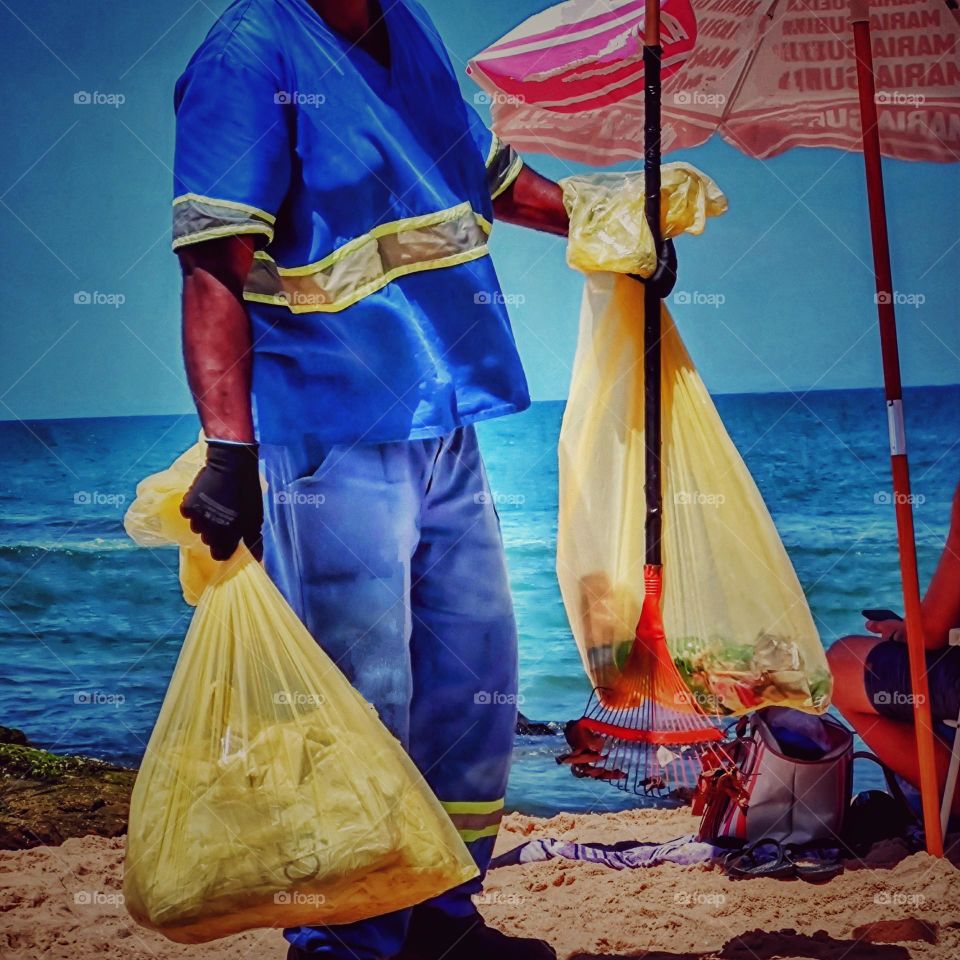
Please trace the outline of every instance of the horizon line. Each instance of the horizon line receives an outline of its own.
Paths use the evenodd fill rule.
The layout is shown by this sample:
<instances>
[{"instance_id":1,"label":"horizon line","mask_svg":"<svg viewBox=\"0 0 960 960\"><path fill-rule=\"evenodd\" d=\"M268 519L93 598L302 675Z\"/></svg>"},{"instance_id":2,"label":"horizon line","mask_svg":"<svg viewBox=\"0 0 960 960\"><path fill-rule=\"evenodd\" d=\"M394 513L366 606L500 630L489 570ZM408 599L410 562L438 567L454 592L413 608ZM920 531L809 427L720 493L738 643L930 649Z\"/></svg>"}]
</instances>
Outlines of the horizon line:
<instances>
[{"instance_id":1,"label":"horizon line","mask_svg":"<svg viewBox=\"0 0 960 960\"><path fill-rule=\"evenodd\" d=\"M195 409L181 412L129 414L90 415L35 417L8 417L0 416L0 423L45 423L78 420L121 420L197 416ZM851 387L814 388L794 390L764 391L710 391L710 397L767 397L784 396L801 397L816 394L871 392L883 393L884 389L882 383L873 386ZM903 392L922 390L960 388L960 382L954 383L940 383L903 386ZM551 398L553 399L532 400L530 405L566 403L566 398Z\"/></svg>"}]
</instances>

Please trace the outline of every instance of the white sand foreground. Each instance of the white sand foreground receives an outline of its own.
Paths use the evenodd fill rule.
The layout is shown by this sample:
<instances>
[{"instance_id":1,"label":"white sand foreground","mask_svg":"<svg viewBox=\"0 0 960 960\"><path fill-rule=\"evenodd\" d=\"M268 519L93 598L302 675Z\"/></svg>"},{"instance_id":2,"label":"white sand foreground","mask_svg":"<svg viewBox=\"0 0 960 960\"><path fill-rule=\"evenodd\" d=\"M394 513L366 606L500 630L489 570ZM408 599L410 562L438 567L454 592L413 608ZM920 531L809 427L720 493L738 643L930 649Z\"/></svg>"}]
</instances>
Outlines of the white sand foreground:
<instances>
[{"instance_id":1,"label":"white sand foreground","mask_svg":"<svg viewBox=\"0 0 960 960\"><path fill-rule=\"evenodd\" d=\"M558 860L491 871L480 907L488 920L507 932L548 939L561 957L643 957L653 960L952 960L960 959L960 872L950 863L907 852L897 843L878 846L863 864L849 864L845 874L819 887L796 881L755 880L732 882L715 868L665 865L649 869L616 871L601 866ZM6 960L186 960L284 960L285 944L278 931L258 931L201 946L180 946L138 926L126 915L121 896L122 839L71 838L60 846L0 853L0 957ZM560 814L547 820L512 814L505 819L496 850L502 852L529 838L550 837L587 842L666 840L692 831L696 823L687 811L641 811L612 814ZM854 938L854 929L874 921L902 921L884 934L894 943L870 943ZM925 931L936 943L915 938Z\"/></svg>"}]
</instances>

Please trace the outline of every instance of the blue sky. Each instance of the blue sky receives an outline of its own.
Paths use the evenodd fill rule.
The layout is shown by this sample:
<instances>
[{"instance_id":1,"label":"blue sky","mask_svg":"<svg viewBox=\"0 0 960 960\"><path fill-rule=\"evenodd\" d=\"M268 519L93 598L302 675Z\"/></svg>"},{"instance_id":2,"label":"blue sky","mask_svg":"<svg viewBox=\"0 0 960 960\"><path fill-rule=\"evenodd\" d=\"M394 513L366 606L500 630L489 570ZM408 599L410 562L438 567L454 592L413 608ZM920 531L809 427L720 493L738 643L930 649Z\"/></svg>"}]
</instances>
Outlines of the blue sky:
<instances>
[{"instance_id":1,"label":"blue sky","mask_svg":"<svg viewBox=\"0 0 960 960\"><path fill-rule=\"evenodd\" d=\"M143 4L8 0L0 6L0 30L7 39L2 73L8 133L0 166L0 206L5 238L4 348L0 353L0 418L57 417L173 413L190 409L179 353L179 276L168 242L173 124L171 93L175 79L223 4L177 0ZM797 390L876 385L881 380L861 157L800 149L766 164L747 159L719 141L680 155L712 175L730 197L730 211L701 237L679 240L682 290L723 296L721 306L689 305L674 308L678 323L709 387L718 392ZM896 289L919 302L898 311L905 383L920 384L960 382L959 167L885 163ZM500 224L492 246L504 289L520 301L511 312L535 399L563 398L574 350L582 278L565 267L563 242ZM426 0L457 66L527 16L549 5L545 0ZM530 156L531 164L554 178L584 170L550 158ZM98 103L74 103L78 91L99 94ZM472 82L462 75L463 90L472 97Z\"/></svg>"}]
</instances>

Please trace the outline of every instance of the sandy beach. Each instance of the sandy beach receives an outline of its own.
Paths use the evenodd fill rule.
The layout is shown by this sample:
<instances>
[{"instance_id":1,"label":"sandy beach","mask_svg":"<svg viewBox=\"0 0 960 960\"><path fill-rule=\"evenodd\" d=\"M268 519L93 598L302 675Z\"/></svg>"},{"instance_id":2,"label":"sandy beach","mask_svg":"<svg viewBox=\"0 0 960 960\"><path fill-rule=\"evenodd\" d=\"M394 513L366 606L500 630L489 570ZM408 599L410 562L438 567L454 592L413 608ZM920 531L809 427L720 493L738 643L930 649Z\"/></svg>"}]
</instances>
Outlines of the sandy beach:
<instances>
[{"instance_id":1,"label":"sandy beach","mask_svg":"<svg viewBox=\"0 0 960 960\"><path fill-rule=\"evenodd\" d=\"M793 881L756 880L732 882L712 867L664 865L647 869L616 871L601 866L561 860L500 868L491 872L479 907L489 921L507 932L546 938L562 957L646 957L650 960L809 960L955 960L960 954L960 873L950 863L908 852L894 843L877 846L862 863L850 863L844 875L820 887ZM16 960L44 957L54 960L177 960L198 956L215 960L283 960L286 946L277 931L257 931L202 946L180 946L137 926L127 915L120 895L123 840L88 836L26 850L0 852L0 958ZM544 820L511 813L506 819L498 841L499 854L530 838L550 837L587 842L662 841L693 831L695 821L686 811L643 811L614 814L561 814ZM886 921L872 936L888 943L861 941L862 925Z\"/></svg>"}]
</instances>

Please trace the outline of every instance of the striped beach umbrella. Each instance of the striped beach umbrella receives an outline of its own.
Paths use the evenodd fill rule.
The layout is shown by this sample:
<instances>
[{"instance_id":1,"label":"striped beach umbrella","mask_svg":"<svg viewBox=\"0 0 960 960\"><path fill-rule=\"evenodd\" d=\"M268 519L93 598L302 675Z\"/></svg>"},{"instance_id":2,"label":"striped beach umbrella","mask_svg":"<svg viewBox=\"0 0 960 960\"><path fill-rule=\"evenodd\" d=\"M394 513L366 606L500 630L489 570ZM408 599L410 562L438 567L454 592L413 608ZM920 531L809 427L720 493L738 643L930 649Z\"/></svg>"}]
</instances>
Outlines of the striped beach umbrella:
<instances>
[{"instance_id":1,"label":"striped beach umbrella","mask_svg":"<svg viewBox=\"0 0 960 960\"><path fill-rule=\"evenodd\" d=\"M578 115L612 106L639 96L642 105L644 72L643 55L644 0L627 0L623 2L598 2L594 0L569 0L528 19L470 62L467 72L492 96L494 104L522 105L556 114ZM666 0L661 5L662 78L670 77L688 59L696 40L696 24L690 0Z\"/></svg>"},{"instance_id":2,"label":"striped beach umbrella","mask_svg":"<svg viewBox=\"0 0 960 960\"><path fill-rule=\"evenodd\" d=\"M698 146L716 133L751 157L768 158L798 146L860 150L861 127L856 62L850 27L849 0L665 0L661 5L663 61L662 150L666 152ZM489 94L495 130L519 151L544 153L597 166L643 158L643 66L637 30L643 26L643 3L568 0L531 17L469 62L468 73ZM899 0L895 3L876 3L870 17L881 153L886 156L915 161L954 162L960 154L960 27L956 9L941 0Z\"/></svg>"},{"instance_id":3,"label":"striped beach umbrella","mask_svg":"<svg viewBox=\"0 0 960 960\"><path fill-rule=\"evenodd\" d=\"M666 0L626 3L613 0L565 0L530 18L472 60L467 71L490 96L494 131L519 151L545 153L596 166L643 158L647 177L647 215L656 239L660 153L699 145L716 133L749 156L768 159L794 147L827 147L863 153L890 445L890 456L927 850L943 856L942 826L925 656L892 278L880 157L937 162L960 161L960 21L956 0L872 0L810 0ZM648 385L657 364L655 304L646 309ZM658 492L658 451L650 449L647 466L648 505ZM659 422L655 403L650 403L651 427Z\"/></svg>"}]
</instances>

